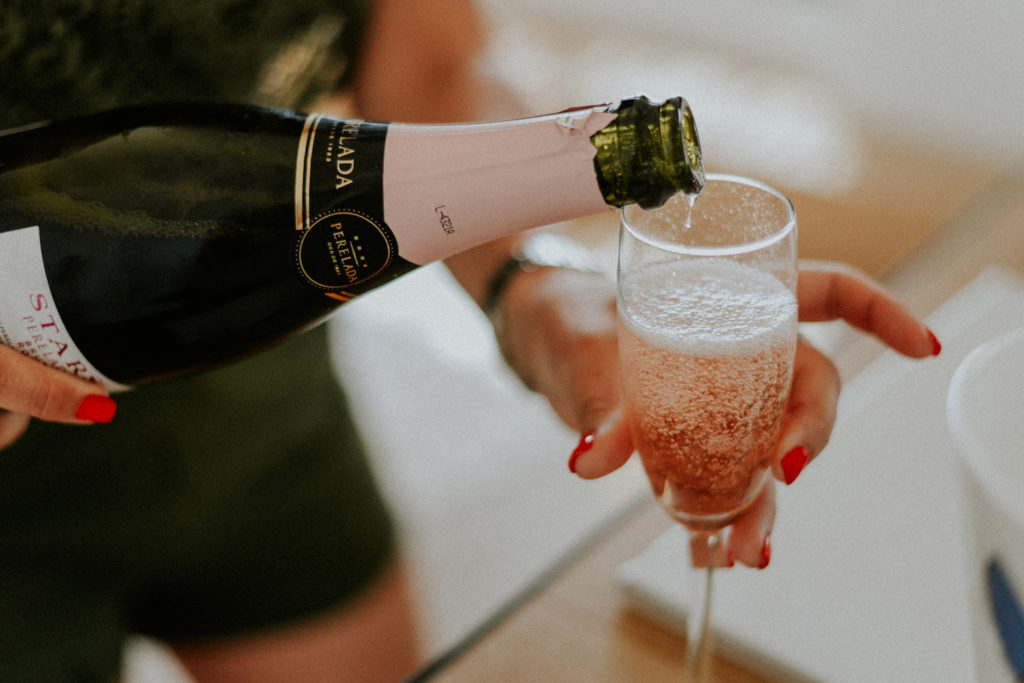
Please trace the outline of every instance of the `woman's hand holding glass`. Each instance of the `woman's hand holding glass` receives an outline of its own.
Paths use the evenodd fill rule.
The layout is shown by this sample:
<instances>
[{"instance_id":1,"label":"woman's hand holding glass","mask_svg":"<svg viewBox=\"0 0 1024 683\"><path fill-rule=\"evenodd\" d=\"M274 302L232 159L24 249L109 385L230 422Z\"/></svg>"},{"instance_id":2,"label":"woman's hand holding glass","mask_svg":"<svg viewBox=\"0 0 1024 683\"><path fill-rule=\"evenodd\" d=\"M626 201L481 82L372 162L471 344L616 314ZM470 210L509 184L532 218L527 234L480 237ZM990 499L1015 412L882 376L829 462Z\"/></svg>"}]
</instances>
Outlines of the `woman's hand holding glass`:
<instances>
[{"instance_id":1,"label":"woman's hand holding glass","mask_svg":"<svg viewBox=\"0 0 1024 683\"><path fill-rule=\"evenodd\" d=\"M570 469L582 478L591 479L609 474L624 464L635 450L623 404L617 342L616 287L611 279L594 273L563 268L540 268L519 274L508 285L500 301L501 331L498 339L507 360L527 385L546 396L561 419L584 436L570 458ZM842 319L908 357L923 358L937 354L941 347L933 334L909 310L868 277L845 265L822 262L801 263L797 284L798 316L802 323ZM790 398L771 466L772 478L788 485L825 448L833 427L840 388L839 372L828 358L801 338L797 344ZM732 524L726 541L711 559L704 543L693 543L695 565L727 566L733 560L752 567L764 567L770 558L769 538L775 517L774 485L766 485L745 513Z\"/></svg>"}]
</instances>

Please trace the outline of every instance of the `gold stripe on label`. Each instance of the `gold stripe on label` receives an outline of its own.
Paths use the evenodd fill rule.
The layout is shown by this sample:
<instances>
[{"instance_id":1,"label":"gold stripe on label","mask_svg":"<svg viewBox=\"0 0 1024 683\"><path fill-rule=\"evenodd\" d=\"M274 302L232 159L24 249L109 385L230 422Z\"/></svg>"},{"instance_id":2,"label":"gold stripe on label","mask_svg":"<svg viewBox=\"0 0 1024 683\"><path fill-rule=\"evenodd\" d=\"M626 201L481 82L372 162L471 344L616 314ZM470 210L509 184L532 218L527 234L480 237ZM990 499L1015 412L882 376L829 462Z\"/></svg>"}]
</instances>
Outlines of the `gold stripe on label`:
<instances>
[{"instance_id":1,"label":"gold stripe on label","mask_svg":"<svg viewBox=\"0 0 1024 683\"><path fill-rule=\"evenodd\" d=\"M316 128L323 115L311 114L307 118L299 141L296 164L295 189L295 224L296 230L301 231L308 228L310 215L309 210L310 197L309 193L311 166Z\"/></svg>"}]
</instances>

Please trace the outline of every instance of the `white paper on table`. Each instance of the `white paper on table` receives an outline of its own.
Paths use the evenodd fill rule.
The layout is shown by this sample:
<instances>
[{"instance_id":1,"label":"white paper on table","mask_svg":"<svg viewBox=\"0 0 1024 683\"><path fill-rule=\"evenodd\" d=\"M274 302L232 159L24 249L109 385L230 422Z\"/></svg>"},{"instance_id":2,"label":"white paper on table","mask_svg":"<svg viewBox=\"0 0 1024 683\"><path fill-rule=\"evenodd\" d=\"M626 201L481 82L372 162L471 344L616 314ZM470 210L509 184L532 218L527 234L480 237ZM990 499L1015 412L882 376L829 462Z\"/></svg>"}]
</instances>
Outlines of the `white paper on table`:
<instances>
[{"instance_id":1,"label":"white paper on table","mask_svg":"<svg viewBox=\"0 0 1024 683\"><path fill-rule=\"evenodd\" d=\"M779 486L771 565L766 571L738 568L716 572L712 618L719 648L742 661L784 677L831 681L974 681L966 579L969 570L962 496L954 451L945 426L946 395L953 372L969 351L996 335L1024 324L1024 275L994 266L984 271L928 317L928 324L944 344L941 356L917 362L888 351L847 384L840 399L839 418L828 447L792 487ZM691 578L685 532L674 527L619 569L617 582L638 609L684 634Z\"/></svg>"}]
</instances>

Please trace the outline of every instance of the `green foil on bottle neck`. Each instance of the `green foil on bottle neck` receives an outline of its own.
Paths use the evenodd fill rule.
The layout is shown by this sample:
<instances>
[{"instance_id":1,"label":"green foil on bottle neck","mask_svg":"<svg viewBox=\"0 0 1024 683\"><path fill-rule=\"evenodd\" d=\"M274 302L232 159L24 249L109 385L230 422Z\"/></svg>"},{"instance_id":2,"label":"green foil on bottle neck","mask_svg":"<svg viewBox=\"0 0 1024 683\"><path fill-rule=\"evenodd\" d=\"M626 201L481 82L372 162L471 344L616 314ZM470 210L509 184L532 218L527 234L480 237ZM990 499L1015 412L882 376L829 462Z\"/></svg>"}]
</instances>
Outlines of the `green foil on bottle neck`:
<instances>
[{"instance_id":1,"label":"green foil on bottle neck","mask_svg":"<svg viewBox=\"0 0 1024 683\"><path fill-rule=\"evenodd\" d=\"M658 207L679 191L695 195L704 187L704 174L700 145L692 112L682 97L671 98L661 103L654 103L644 96L624 100L610 111L616 114L616 120L590 137L597 151L594 161L600 189L606 203L619 207L633 203L649 209Z\"/></svg>"}]
</instances>

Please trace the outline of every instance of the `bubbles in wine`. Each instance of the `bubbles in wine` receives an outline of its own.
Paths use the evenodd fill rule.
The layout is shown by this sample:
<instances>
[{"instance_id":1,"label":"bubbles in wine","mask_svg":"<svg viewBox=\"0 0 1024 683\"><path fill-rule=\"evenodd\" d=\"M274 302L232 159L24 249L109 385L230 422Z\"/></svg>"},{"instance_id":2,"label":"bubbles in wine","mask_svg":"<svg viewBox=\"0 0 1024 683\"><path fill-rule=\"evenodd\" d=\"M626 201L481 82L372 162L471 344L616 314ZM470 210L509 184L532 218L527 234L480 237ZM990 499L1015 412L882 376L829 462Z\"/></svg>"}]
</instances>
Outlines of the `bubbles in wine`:
<instances>
[{"instance_id":1,"label":"bubbles in wine","mask_svg":"<svg viewBox=\"0 0 1024 683\"><path fill-rule=\"evenodd\" d=\"M732 514L743 508L758 489L774 447L789 388L795 343L796 303L793 293L768 273L731 262L711 261L700 264L671 262L658 264L625 275L620 290L621 345L626 392L636 443L656 494L668 510L685 522L698 525L701 518Z\"/></svg>"}]
</instances>

